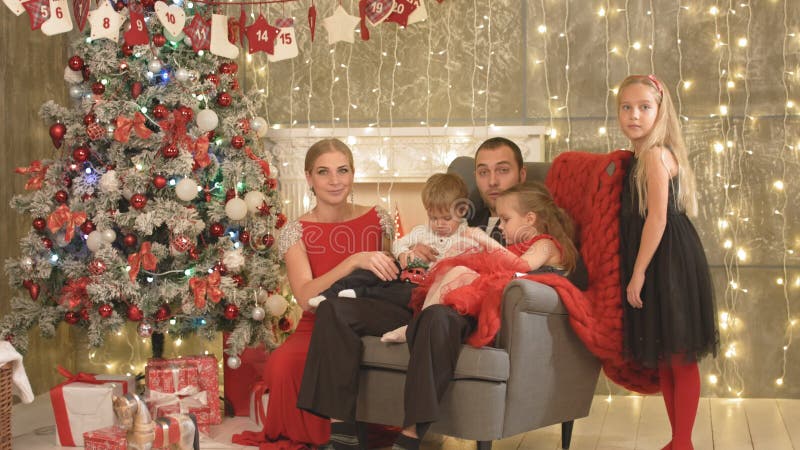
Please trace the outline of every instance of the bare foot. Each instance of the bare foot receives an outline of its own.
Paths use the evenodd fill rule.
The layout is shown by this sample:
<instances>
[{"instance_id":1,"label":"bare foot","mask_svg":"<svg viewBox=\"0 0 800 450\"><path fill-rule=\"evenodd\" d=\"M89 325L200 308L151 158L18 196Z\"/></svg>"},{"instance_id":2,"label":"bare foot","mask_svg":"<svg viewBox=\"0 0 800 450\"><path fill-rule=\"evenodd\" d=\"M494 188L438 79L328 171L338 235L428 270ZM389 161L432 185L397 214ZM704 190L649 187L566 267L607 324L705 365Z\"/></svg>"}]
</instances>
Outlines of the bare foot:
<instances>
[{"instance_id":1,"label":"bare foot","mask_svg":"<svg viewBox=\"0 0 800 450\"><path fill-rule=\"evenodd\" d=\"M393 330L385 333L381 338L381 342L388 343L406 343L406 332L407 326L403 326Z\"/></svg>"}]
</instances>

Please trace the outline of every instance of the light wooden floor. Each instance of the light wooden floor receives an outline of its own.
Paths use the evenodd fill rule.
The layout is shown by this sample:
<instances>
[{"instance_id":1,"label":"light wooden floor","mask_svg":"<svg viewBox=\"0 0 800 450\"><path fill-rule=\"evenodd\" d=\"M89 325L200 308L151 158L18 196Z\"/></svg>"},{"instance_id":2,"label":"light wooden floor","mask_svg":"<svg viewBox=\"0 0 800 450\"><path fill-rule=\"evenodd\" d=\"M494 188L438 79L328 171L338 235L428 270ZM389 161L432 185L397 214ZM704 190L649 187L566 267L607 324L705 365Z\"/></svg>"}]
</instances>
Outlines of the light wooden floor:
<instances>
[{"instance_id":1,"label":"light wooden floor","mask_svg":"<svg viewBox=\"0 0 800 450\"><path fill-rule=\"evenodd\" d=\"M800 449L800 400L768 399L754 399L736 400L703 398L700 404L693 436L695 450L779 450ZM611 398L596 396L589 416L575 422L570 450L659 450L668 441L670 432L661 396L615 396ZM37 450L60 448L53 445L54 440L53 419L47 396L39 396L34 404L16 406L12 416L14 449ZM560 450L560 426L553 426L494 442L493 450ZM226 418L221 425L212 427L211 436L203 436L201 449L238 449L243 447L230 444L230 436L245 429L255 430L259 428L246 417ZM475 450L475 443L448 437L429 435L423 444L423 450Z\"/></svg>"}]
</instances>

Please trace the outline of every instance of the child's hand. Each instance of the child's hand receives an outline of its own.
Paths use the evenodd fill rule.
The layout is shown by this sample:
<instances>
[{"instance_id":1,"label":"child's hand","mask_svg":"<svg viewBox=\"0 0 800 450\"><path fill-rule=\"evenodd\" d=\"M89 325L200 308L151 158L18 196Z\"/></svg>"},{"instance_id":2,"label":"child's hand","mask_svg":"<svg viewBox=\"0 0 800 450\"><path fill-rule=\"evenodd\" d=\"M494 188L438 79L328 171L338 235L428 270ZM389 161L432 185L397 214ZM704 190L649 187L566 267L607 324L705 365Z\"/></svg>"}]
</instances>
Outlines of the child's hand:
<instances>
[{"instance_id":1,"label":"child's hand","mask_svg":"<svg viewBox=\"0 0 800 450\"><path fill-rule=\"evenodd\" d=\"M646 276L642 273L634 273L626 289L626 294L628 303L634 308L643 308L643 302L640 295L643 285Z\"/></svg>"},{"instance_id":2,"label":"child's hand","mask_svg":"<svg viewBox=\"0 0 800 450\"><path fill-rule=\"evenodd\" d=\"M439 255L438 251L431 247L427 245L423 244L417 244L409 251L413 253L414 257L420 259L426 263L430 263L435 261Z\"/></svg>"}]
</instances>

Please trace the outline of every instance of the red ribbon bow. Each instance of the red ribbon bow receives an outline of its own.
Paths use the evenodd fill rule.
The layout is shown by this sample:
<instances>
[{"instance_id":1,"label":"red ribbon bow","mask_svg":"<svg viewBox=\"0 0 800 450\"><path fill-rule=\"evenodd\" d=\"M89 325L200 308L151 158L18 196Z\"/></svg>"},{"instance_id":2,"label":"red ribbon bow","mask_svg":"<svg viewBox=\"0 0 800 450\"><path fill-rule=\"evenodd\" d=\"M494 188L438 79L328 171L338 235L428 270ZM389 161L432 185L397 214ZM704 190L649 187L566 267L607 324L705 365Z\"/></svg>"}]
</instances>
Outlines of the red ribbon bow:
<instances>
[{"instance_id":1,"label":"red ribbon bow","mask_svg":"<svg viewBox=\"0 0 800 450\"><path fill-rule=\"evenodd\" d=\"M211 160L208 154L209 142L208 136L206 134L202 134L191 146L191 151L194 155L194 160L198 167L203 168L211 164Z\"/></svg>"},{"instance_id":2,"label":"red ribbon bow","mask_svg":"<svg viewBox=\"0 0 800 450\"><path fill-rule=\"evenodd\" d=\"M170 142L176 145L185 145L189 139L186 128L186 120L180 110L174 110L170 119L159 122L159 125L165 133L165 142Z\"/></svg>"},{"instance_id":3,"label":"red ribbon bow","mask_svg":"<svg viewBox=\"0 0 800 450\"><path fill-rule=\"evenodd\" d=\"M256 161L260 166L265 177L270 177L270 168L268 163L262 159L256 156L253 152L249 147L245 147L244 153L252 160Z\"/></svg>"},{"instance_id":4,"label":"red ribbon bow","mask_svg":"<svg viewBox=\"0 0 800 450\"><path fill-rule=\"evenodd\" d=\"M15 173L22 174L30 174L30 177L25 186L25 190L36 190L41 189L44 178L49 166L43 166L40 161L36 160L28 167L19 167L15 169Z\"/></svg>"},{"instance_id":5,"label":"red ribbon bow","mask_svg":"<svg viewBox=\"0 0 800 450\"><path fill-rule=\"evenodd\" d=\"M80 278L68 280L66 285L62 287L60 293L59 304L61 305L68 304L70 309L73 309L81 304L87 296L87 287L91 280L89 277L80 277Z\"/></svg>"},{"instance_id":6,"label":"red ribbon bow","mask_svg":"<svg viewBox=\"0 0 800 450\"><path fill-rule=\"evenodd\" d=\"M79 226L87 220L87 214L84 212L71 212L68 206L61 204L48 218L48 227L52 233L55 233L63 227L65 227L65 241L70 242L73 237L75 227Z\"/></svg>"},{"instance_id":7,"label":"red ribbon bow","mask_svg":"<svg viewBox=\"0 0 800 450\"><path fill-rule=\"evenodd\" d=\"M206 298L210 299L213 303L219 303L224 295L222 291L219 287L221 279L219 272L214 271L207 277L193 277L189 283L194 296L195 306L199 309L206 307Z\"/></svg>"},{"instance_id":8,"label":"red ribbon bow","mask_svg":"<svg viewBox=\"0 0 800 450\"><path fill-rule=\"evenodd\" d=\"M118 141L124 143L128 142L132 130L135 131L138 136L143 139L149 138L153 132L145 126L146 119L144 115L139 112L136 112L133 119L122 116L117 117L116 122L116 128L114 132L114 138Z\"/></svg>"},{"instance_id":9,"label":"red ribbon bow","mask_svg":"<svg viewBox=\"0 0 800 450\"><path fill-rule=\"evenodd\" d=\"M139 272L140 266L149 271L153 271L156 269L158 261L157 257L151 253L151 242L144 242L141 246L139 252L131 254L128 258L128 263L131 268L129 272L129 276L132 283L134 283Z\"/></svg>"}]
</instances>

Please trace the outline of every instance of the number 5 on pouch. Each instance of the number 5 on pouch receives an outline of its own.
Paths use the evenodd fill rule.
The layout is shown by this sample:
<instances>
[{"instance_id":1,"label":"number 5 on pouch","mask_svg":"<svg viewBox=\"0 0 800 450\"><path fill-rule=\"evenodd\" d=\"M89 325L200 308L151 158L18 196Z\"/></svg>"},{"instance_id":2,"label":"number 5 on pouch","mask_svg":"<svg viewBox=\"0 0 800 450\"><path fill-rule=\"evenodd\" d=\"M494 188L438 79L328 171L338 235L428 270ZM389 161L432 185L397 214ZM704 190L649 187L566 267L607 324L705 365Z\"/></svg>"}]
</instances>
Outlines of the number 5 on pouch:
<instances>
[{"instance_id":1,"label":"number 5 on pouch","mask_svg":"<svg viewBox=\"0 0 800 450\"><path fill-rule=\"evenodd\" d=\"M289 18L282 18L276 20L275 24L280 30L279 34L275 40L274 50L274 54L270 55L268 53L268 61L273 62L293 58L298 56L298 49L293 19Z\"/></svg>"}]
</instances>

